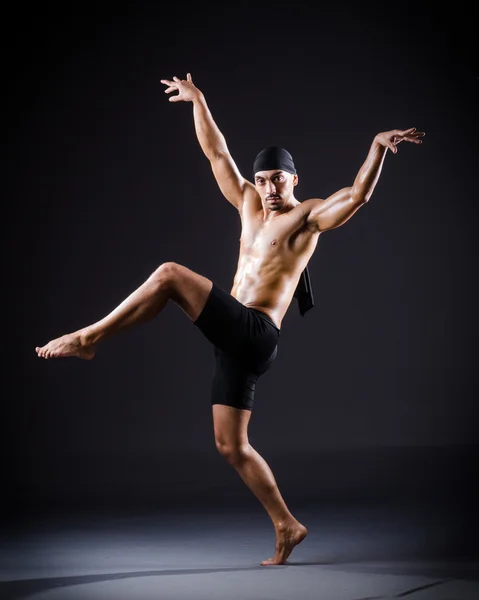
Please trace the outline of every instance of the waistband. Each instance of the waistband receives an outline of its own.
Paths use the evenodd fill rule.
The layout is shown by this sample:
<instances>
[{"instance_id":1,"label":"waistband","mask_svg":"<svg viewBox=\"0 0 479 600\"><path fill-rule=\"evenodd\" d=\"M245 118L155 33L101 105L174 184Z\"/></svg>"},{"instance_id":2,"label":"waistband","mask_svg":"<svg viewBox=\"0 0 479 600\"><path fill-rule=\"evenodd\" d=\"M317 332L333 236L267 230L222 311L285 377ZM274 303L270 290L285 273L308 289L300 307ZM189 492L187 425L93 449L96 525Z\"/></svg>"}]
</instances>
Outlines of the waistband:
<instances>
[{"instance_id":1,"label":"waistband","mask_svg":"<svg viewBox=\"0 0 479 600\"><path fill-rule=\"evenodd\" d=\"M266 321L271 325L280 333L280 329L277 326L267 314L259 310L253 308L249 308L249 310L254 311L261 318Z\"/></svg>"}]
</instances>

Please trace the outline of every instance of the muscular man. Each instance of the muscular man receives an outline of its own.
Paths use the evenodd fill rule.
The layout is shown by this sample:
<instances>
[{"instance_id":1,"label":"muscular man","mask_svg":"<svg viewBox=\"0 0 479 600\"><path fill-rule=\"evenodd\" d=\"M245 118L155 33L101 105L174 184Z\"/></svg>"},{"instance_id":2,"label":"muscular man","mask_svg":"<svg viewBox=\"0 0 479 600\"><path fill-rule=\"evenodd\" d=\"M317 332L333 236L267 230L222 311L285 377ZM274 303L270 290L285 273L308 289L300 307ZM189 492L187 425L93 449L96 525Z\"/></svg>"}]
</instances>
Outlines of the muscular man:
<instances>
[{"instance_id":1,"label":"muscular man","mask_svg":"<svg viewBox=\"0 0 479 600\"><path fill-rule=\"evenodd\" d=\"M237 209L242 225L238 266L230 294L210 280L176 263L166 263L159 266L140 287L131 293L117 308L95 323L36 348L37 355L46 359L70 356L91 360L99 343L112 335L156 317L170 299L175 302L213 345L215 358L215 370L212 386L214 433L218 450L233 466L267 511L274 525L276 536L275 555L260 564L267 565L284 564L295 546L305 538L307 530L291 513L282 497L269 466L248 442L248 429L256 382L271 366L275 358L282 321L295 293L300 278L317 245L321 233L339 227L369 200L377 183L388 148L395 155L398 144L404 141L420 145L424 134L413 128L383 132L374 137L369 152L352 185L343 188L325 199L312 198L299 202L293 193L299 179L291 155L283 148L267 147L258 154L253 165L254 182L242 176L229 152L225 139L214 121L204 96L187 74L187 79L162 80L172 101L192 101L195 128L200 145L209 161L222 194Z\"/></svg>"}]
</instances>

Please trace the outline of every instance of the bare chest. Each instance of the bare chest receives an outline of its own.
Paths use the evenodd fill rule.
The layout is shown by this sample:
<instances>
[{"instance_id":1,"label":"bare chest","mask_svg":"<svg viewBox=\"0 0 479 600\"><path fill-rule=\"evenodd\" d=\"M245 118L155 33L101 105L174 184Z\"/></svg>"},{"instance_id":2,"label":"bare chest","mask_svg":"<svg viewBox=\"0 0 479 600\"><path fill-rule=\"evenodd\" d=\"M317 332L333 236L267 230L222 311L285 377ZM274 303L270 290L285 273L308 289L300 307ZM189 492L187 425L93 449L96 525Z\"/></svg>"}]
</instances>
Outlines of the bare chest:
<instances>
[{"instance_id":1,"label":"bare chest","mask_svg":"<svg viewBox=\"0 0 479 600\"><path fill-rule=\"evenodd\" d=\"M255 254L262 254L273 251L277 251L287 245L288 238L288 234L283 228L270 224L259 224L252 222L243 224L240 240L241 244L241 248L245 251Z\"/></svg>"},{"instance_id":2,"label":"bare chest","mask_svg":"<svg viewBox=\"0 0 479 600\"><path fill-rule=\"evenodd\" d=\"M247 219L242 224L242 230L240 240L242 252L244 252L255 255L265 255L278 254L293 251L301 251L302 247L307 244L312 232L299 220L294 218L292 214L270 220L266 222L256 219Z\"/></svg>"}]
</instances>

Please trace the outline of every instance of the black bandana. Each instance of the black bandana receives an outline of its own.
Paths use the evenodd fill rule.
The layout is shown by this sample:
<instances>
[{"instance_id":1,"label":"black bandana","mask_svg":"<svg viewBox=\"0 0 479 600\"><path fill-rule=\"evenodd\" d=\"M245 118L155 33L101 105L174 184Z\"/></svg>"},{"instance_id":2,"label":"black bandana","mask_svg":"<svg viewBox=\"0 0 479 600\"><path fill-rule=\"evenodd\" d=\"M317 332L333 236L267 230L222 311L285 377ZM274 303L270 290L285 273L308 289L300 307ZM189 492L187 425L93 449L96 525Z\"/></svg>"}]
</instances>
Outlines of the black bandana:
<instances>
[{"instance_id":1,"label":"black bandana","mask_svg":"<svg viewBox=\"0 0 479 600\"><path fill-rule=\"evenodd\" d=\"M275 169L279 169L288 172L292 174L296 174L296 170L294 164L291 154L283 148L275 146L271 146L266 148L265 148L256 156L253 167L253 175L261 171L267 171Z\"/></svg>"}]
</instances>

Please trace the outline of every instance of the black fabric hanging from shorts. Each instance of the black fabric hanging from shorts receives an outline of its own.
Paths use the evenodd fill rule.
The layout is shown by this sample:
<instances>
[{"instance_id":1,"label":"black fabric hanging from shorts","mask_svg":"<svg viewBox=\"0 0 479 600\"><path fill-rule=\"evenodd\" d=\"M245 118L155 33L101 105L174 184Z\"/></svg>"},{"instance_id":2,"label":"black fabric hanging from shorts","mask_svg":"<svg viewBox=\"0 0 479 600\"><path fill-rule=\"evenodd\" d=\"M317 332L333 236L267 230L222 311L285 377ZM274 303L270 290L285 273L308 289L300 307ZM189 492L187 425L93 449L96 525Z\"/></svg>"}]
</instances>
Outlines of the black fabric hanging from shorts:
<instances>
[{"instance_id":1,"label":"black fabric hanging from shorts","mask_svg":"<svg viewBox=\"0 0 479 600\"><path fill-rule=\"evenodd\" d=\"M294 295L298 302L299 311L301 316L305 316L303 315L314 306L314 301L310 277L307 265L302 273L295 292Z\"/></svg>"}]
</instances>

